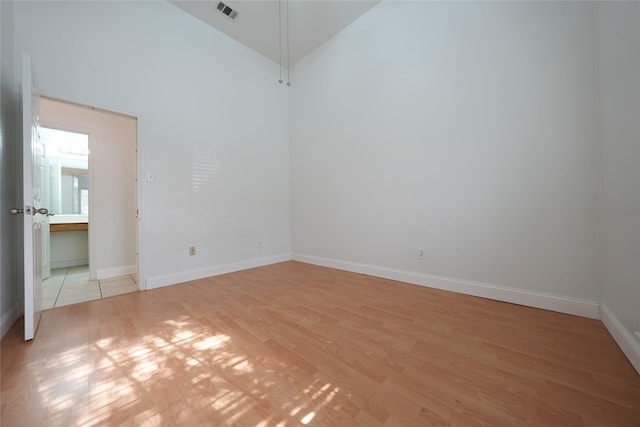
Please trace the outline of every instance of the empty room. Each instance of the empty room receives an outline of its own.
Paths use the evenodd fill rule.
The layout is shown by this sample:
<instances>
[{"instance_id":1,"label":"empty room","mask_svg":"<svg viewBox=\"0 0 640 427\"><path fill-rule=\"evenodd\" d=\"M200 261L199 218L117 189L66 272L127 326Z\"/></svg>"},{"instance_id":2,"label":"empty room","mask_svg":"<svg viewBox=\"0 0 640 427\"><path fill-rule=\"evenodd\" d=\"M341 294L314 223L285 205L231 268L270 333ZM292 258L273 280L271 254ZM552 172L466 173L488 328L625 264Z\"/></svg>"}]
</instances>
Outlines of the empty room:
<instances>
[{"instance_id":1,"label":"empty room","mask_svg":"<svg viewBox=\"0 0 640 427\"><path fill-rule=\"evenodd\" d=\"M0 426L352 426L375 427L449 426L640 427L640 2L232 1L1 1L0 6L0 189L0 384ZM69 179L84 221L82 262L97 299L81 302L71 297L47 304L42 284L50 266L49 227L62 221L47 192L49 146L41 128L85 134L86 178L75 165ZM62 103L72 110L126 118L135 134L123 160L107 162L104 150L123 146L117 132L97 133L89 124L68 129L41 110L42 102ZM116 192L99 191L115 181L132 196L124 215L113 214ZM104 293L101 280L129 276L133 293ZM127 240L127 255L115 249L112 264L101 263L99 254ZM69 159L80 155L59 142Z\"/></svg>"}]
</instances>

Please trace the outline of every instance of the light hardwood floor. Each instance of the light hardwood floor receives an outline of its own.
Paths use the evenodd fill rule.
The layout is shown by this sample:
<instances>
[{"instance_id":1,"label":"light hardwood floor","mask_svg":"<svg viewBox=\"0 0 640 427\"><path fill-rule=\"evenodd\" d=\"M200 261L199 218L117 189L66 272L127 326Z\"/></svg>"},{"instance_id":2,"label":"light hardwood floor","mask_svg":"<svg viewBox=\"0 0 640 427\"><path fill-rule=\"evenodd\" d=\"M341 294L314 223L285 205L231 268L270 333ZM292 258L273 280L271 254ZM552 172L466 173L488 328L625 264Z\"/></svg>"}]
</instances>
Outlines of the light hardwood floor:
<instances>
[{"instance_id":1,"label":"light hardwood floor","mask_svg":"<svg viewBox=\"0 0 640 427\"><path fill-rule=\"evenodd\" d=\"M159 289L62 307L45 312L34 342L21 341L22 323L16 324L2 341L2 426L173 426L399 426L539 426L640 427L640 378L599 321L462 295L293 262L288 262Z\"/></svg>"}]
</instances>

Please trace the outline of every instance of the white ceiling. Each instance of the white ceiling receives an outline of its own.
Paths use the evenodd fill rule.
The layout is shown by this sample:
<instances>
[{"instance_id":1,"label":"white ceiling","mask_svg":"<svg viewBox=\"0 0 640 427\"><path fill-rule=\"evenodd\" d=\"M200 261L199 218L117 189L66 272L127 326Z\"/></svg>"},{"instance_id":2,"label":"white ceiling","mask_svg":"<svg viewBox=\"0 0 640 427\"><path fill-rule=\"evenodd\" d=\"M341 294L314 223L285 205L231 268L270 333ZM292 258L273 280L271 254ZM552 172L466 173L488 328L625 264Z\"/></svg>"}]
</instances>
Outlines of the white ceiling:
<instances>
[{"instance_id":1,"label":"white ceiling","mask_svg":"<svg viewBox=\"0 0 640 427\"><path fill-rule=\"evenodd\" d=\"M220 0L170 0L171 3L277 63L280 63L279 34L279 8L281 13L282 37L282 63L285 68L287 64L286 25L287 5L289 9L290 47L290 66L354 21L381 1L355 0L341 0L337 1L321 0L293 0L289 1L265 0L260 1L238 0L221 0L239 13L234 21L218 11L217 6Z\"/></svg>"}]
</instances>

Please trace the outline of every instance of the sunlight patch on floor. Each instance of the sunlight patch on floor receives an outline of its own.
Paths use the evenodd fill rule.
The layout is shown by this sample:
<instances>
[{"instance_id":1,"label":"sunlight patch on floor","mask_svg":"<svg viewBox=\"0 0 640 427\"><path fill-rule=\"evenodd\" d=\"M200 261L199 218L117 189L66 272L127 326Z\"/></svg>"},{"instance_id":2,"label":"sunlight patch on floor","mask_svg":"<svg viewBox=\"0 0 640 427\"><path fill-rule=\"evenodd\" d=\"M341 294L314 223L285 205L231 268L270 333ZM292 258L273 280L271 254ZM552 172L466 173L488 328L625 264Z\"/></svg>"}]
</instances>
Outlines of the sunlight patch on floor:
<instances>
[{"instance_id":1,"label":"sunlight patch on floor","mask_svg":"<svg viewBox=\"0 0 640 427\"><path fill-rule=\"evenodd\" d=\"M31 365L42 401L55 423L82 426L95 425L120 419L125 414L135 413L135 425L162 425L170 423L165 417L167 408L155 407L153 393L185 393L182 399L188 400L191 389L207 390L208 398L198 398L188 403L178 418L187 419L200 411L214 411L228 424L241 423L261 413L261 418L250 425L286 427L314 422L324 407L329 404L339 389L331 384L317 380L300 390L291 401L283 404L284 414L277 417L269 413L269 407L262 407L261 402L278 390L273 376L283 376L289 367L289 363L264 354L250 356L236 346L231 336L224 334L185 316L164 321L151 333L129 341L118 335L97 338L89 347L85 345L69 348L52 357L36 360ZM283 419L288 412L292 419Z\"/></svg>"}]
</instances>

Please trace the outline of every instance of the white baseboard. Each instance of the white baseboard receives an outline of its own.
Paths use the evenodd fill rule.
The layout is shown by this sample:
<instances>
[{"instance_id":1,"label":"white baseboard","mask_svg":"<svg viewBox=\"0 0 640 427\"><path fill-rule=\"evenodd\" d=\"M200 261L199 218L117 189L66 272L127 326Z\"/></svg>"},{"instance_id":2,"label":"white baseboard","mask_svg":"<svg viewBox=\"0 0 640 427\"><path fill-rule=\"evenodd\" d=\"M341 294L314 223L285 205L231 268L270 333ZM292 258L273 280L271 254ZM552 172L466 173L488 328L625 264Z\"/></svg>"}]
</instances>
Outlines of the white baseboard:
<instances>
[{"instance_id":1,"label":"white baseboard","mask_svg":"<svg viewBox=\"0 0 640 427\"><path fill-rule=\"evenodd\" d=\"M99 269L97 272L97 279L102 280L111 278L116 277L128 275L136 273L136 265L132 265L128 266L123 266L105 269Z\"/></svg>"},{"instance_id":2,"label":"white baseboard","mask_svg":"<svg viewBox=\"0 0 640 427\"><path fill-rule=\"evenodd\" d=\"M5 335L20 315L20 307L17 301L9 311L3 315L0 320L0 339L5 336Z\"/></svg>"},{"instance_id":3,"label":"white baseboard","mask_svg":"<svg viewBox=\"0 0 640 427\"><path fill-rule=\"evenodd\" d=\"M51 269L65 268L79 266L88 265L89 263L88 259L77 259L75 260L65 260L61 261L51 262Z\"/></svg>"},{"instance_id":4,"label":"white baseboard","mask_svg":"<svg viewBox=\"0 0 640 427\"><path fill-rule=\"evenodd\" d=\"M147 290L176 284L218 275L225 274L248 269L291 260L291 254L283 254L274 256L254 259L228 264L216 266L210 268L191 271L172 275L149 278L146 281L146 288Z\"/></svg>"},{"instance_id":5,"label":"white baseboard","mask_svg":"<svg viewBox=\"0 0 640 427\"><path fill-rule=\"evenodd\" d=\"M603 303L601 306L601 313L602 321L609 332L639 374L640 374L640 336L637 337L625 327L607 306Z\"/></svg>"},{"instance_id":6,"label":"white baseboard","mask_svg":"<svg viewBox=\"0 0 640 427\"><path fill-rule=\"evenodd\" d=\"M538 308L595 319L600 319L600 304L594 301L525 290L452 278L435 276L374 266L294 253L292 259L297 261L393 280L449 291L532 307Z\"/></svg>"}]
</instances>

